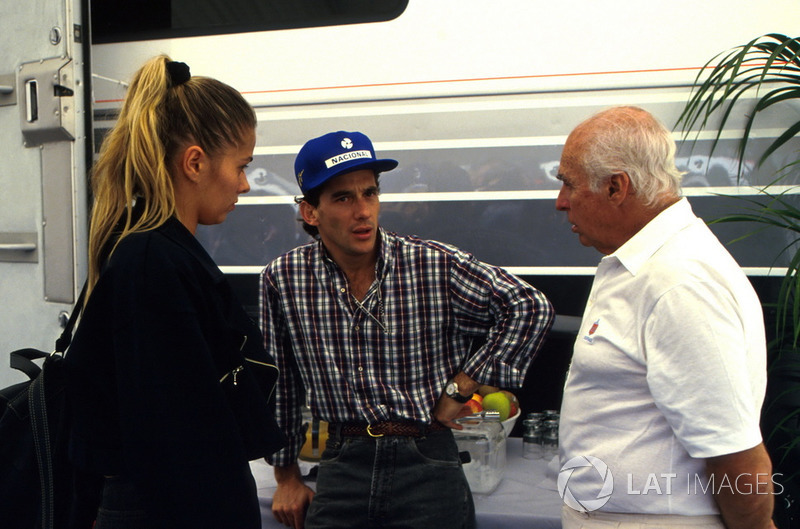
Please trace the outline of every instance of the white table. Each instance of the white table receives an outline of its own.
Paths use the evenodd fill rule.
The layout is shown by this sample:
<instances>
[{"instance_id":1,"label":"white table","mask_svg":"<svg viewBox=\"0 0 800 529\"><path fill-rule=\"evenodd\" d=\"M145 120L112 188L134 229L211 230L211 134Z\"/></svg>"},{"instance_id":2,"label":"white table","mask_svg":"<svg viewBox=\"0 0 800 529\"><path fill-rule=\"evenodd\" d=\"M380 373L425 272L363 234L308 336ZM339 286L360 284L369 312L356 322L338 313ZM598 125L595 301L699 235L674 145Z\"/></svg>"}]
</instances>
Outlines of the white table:
<instances>
[{"instance_id":1,"label":"white table","mask_svg":"<svg viewBox=\"0 0 800 529\"><path fill-rule=\"evenodd\" d=\"M520 438L509 438L507 446L507 468L503 479L492 494L474 494L478 529L561 529L560 514L562 502L556 489L555 476L552 470L547 477L548 462L543 460L529 460L521 457L522 445ZM286 527L277 522L272 515L271 510L272 496L276 488L272 467L262 460L250 462L257 483L264 529L278 529ZM305 474L312 465L301 461L301 469Z\"/></svg>"}]
</instances>

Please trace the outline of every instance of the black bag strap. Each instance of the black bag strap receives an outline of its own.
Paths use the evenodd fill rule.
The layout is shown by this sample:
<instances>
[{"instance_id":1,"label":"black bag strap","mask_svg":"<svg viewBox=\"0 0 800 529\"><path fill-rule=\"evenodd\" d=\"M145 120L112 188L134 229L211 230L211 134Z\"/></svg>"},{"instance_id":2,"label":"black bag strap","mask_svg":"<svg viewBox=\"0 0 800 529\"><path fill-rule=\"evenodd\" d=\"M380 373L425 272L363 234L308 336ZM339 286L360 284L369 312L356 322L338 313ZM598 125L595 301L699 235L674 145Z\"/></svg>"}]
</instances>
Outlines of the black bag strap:
<instances>
[{"instance_id":1,"label":"black bag strap","mask_svg":"<svg viewBox=\"0 0 800 529\"><path fill-rule=\"evenodd\" d=\"M45 377L48 371L46 364L40 376L36 377L28 387L28 397L30 420L39 475L41 495L40 499L41 505L41 528L46 529L53 529L54 525L55 507L54 503L55 491L53 468L53 450L49 433L49 427L46 402Z\"/></svg>"},{"instance_id":2,"label":"black bag strap","mask_svg":"<svg viewBox=\"0 0 800 529\"><path fill-rule=\"evenodd\" d=\"M54 352L47 356L38 376L33 377L28 389L29 413L40 480L41 498L41 528L46 529L53 529L55 521L55 482L53 458L54 448L51 443L50 426L48 420L46 396L46 386L48 377L50 362L54 361L52 356L65 352L71 341L74 327L82 310L86 289L85 283L67 323L62 333L56 342ZM27 354L21 354L18 358L24 358ZM32 350L37 353L40 351ZM29 357L28 361L32 363Z\"/></svg>"},{"instance_id":3,"label":"black bag strap","mask_svg":"<svg viewBox=\"0 0 800 529\"><path fill-rule=\"evenodd\" d=\"M30 348L26 348L10 352L10 367L23 372L31 380L35 379L41 371L41 368L33 361L46 358L49 354L39 350Z\"/></svg>"},{"instance_id":4,"label":"black bag strap","mask_svg":"<svg viewBox=\"0 0 800 529\"><path fill-rule=\"evenodd\" d=\"M39 360L56 353L64 353L71 342L73 330L79 316L82 310L87 286L85 282L83 287L63 331L55 343L55 348L53 353L48 353L32 348L26 348L14 351L10 355L10 367L23 372L30 380L34 380L41 373L41 368L33 360Z\"/></svg>"},{"instance_id":5,"label":"black bag strap","mask_svg":"<svg viewBox=\"0 0 800 529\"><path fill-rule=\"evenodd\" d=\"M84 300L87 288L88 281L84 283L84 284L72 311L62 333L55 343L54 353L64 353L71 343L73 329L83 308Z\"/></svg>"}]
</instances>

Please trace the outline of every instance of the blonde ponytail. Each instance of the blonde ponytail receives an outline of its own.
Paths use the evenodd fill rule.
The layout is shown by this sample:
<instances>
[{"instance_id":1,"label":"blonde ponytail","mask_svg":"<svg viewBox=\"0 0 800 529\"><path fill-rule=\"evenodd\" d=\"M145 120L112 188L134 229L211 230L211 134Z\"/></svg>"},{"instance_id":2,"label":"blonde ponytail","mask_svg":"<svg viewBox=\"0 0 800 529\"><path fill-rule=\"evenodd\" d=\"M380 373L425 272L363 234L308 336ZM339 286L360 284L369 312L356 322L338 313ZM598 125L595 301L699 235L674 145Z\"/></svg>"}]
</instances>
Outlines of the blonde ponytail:
<instances>
[{"instance_id":1,"label":"blonde ponytail","mask_svg":"<svg viewBox=\"0 0 800 529\"><path fill-rule=\"evenodd\" d=\"M167 55L160 55L146 62L134 76L116 124L105 138L92 174L91 184L94 202L90 224L89 247L89 293L97 282L104 263L118 243L132 233L158 228L177 212L171 171L175 158L182 149L194 143L212 155L231 145L236 145L246 130L256 127L256 118L252 108L237 91L221 82L206 77L190 77L186 66L186 77L177 81L170 75L172 61ZM133 205L141 199L144 205L140 216L133 217Z\"/></svg>"}]
</instances>

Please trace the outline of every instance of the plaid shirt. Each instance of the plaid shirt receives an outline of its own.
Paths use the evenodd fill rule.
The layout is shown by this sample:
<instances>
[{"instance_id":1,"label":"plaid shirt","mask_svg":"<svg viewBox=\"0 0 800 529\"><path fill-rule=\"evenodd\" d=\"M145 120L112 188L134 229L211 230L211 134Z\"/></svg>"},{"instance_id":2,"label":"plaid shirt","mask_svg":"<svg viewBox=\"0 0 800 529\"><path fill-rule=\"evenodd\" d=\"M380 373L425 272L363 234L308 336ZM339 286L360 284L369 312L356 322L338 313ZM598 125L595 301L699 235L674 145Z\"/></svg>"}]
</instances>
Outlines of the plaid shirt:
<instances>
[{"instance_id":1,"label":"plaid shirt","mask_svg":"<svg viewBox=\"0 0 800 529\"><path fill-rule=\"evenodd\" d=\"M374 423L389 420L406 419L430 423L432 410L449 378L461 370L478 382L503 387L521 387L526 371L553 321L552 307L543 294L502 269L482 263L469 254L442 243L391 234L381 230L375 280L361 303L353 299L345 274L328 255L320 241L304 245L274 260L262 271L260 292L261 322L267 351L274 355L281 371L276 394L276 418L290 439L290 445L270 458L270 463L280 467L295 463L303 442L301 408L306 398L313 415L328 422L352 421Z\"/></svg>"}]
</instances>

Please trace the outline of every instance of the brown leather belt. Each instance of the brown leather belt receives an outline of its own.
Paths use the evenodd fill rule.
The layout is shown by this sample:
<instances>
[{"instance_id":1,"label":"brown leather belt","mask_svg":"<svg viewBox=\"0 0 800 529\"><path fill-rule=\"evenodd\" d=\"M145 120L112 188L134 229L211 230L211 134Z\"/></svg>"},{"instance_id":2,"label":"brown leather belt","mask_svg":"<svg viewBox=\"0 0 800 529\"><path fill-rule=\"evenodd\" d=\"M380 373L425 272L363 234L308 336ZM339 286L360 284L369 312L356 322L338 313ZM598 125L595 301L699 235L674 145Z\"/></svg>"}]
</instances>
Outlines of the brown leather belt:
<instances>
[{"instance_id":1,"label":"brown leather belt","mask_svg":"<svg viewBox=\"0 0 800 529\"><path fill-rule=\"evenodd\" d=\"M336 423L329 425L329 433L342 436L363 436L376 438L385 436L424 437L427 432L445 430L448 428L439 422L428 424L410 421L388 421L373 425L369 425L365 423Z\"/></svg>"}]
</instances>

